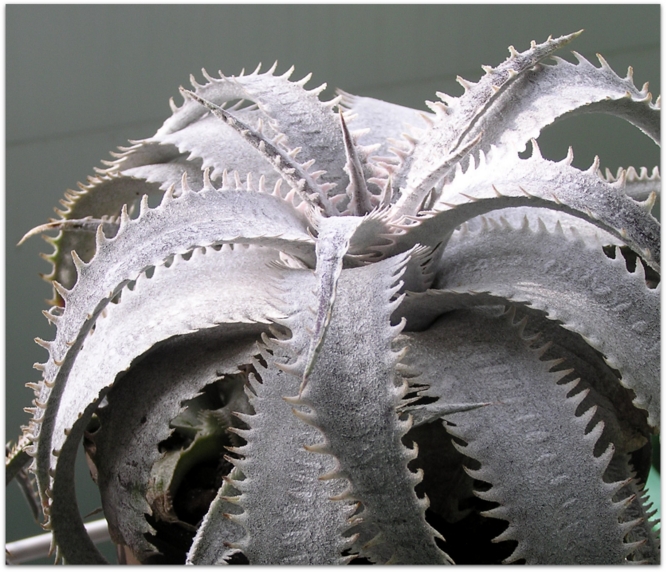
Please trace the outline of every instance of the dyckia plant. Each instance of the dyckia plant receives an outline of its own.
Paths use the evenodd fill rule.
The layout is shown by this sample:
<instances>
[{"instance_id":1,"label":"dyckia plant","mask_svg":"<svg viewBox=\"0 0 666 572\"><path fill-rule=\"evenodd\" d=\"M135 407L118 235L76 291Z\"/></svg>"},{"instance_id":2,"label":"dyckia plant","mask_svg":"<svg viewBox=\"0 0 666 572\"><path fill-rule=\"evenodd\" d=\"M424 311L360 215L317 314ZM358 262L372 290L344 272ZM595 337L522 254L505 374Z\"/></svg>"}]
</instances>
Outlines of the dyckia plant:
<instances>
[{"instance_id":1,"label":"dyckia plant","mask_svg":"<svg viewBox=\"0 0 666 572\"><path fill-rule=\"evenodd\" d=\"M58 328L54 341L39 341L48 351L28 426L8 457L9 479L32 458L45 525L52 532L58 556L67 563L99 563L105 561L85 531L75 498L74 461L81 442L101 495L104 514L122 562L214 564L452 563L603 564L659 562L659 543L643 488L650 465L650 438L660 430L660 225L651 213L660 185L658 171L628 169L602 174L597 160L587 171L574 168L571 154L557 163L541 156L536 140L543 128L563 117L592 111L618 115L659 143L660 108L648 91L615 74L600 56L598 67L576 53L576 64L553 56L575 33L516 51L474 83L459 79L465 91L458 98L439 93L427 113L344 92L324 103L316 90L271 70L196 82L155 135L123 149L78 191L68 191L59 217L31 233L51 232L54 298L46 316Z\"/></svg>"}]
</instances>

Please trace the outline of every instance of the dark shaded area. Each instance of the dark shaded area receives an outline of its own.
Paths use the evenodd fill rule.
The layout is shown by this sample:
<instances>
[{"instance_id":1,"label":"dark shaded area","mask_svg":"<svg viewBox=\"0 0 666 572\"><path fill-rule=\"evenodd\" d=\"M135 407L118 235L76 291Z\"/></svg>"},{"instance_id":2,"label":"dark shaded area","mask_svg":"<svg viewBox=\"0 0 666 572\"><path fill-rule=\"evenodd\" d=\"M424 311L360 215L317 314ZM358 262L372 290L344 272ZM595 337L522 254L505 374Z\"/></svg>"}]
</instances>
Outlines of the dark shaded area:
<instances>
[{"instance_id":1,"label":"dark shaded area","mask_svg":"<svg viewBox=\"0 0 666 572\"><path fill-rule=\"evenodd\" d=\"M636 477L640 483L646 483L647 481L651 465L652 450L653 446L649 440L644 447L630 453L630 462L636 473Z\"/></svg>"},{"instance_id":2,"label":"dark shaded area","mask_svg":"<svg viewBox=\"0 0 666 572\"><path fill-rule=\"evenodd\" d=\"M502 533L509 526L506 521L480 516L479 511L492 509L496 504L476 498L471 501L474 509L467 517L455 523L448 523L440 516L429 509L426 512L426 520L445 538L446 542L437 541L438 545L458 564L472 564L476 565L489 564L498 564L511 555L517 545L517 542L505 542L493 543L492 539ZM524 563L522 560L516 563Z\"/></svg>"},{"instance_id":3,"label":"dark shaded area","mask_svg":"<svg viewBox=\"0 0 666 572\"><path fill-rule=\"evenodd\" d=\"M221 454L219 459L209 459L195 466L187 475L176 492L173 502L174 510L179 519L196 527L206 514L210 505L223 483L223 476L229 474L233 466Z\"/></svg>"},{"instance_id":4,"label":"dark shaded area","mask_svg":"<svg viewBox=\"0 0 666 572\"><path fill-rule=\"evenodd\" d=\"M207 512L219 489L223 483L223 477L229 473L233 466L224 457L223 451L218 459L208 459L196 465L187 473L175 494L173 501L173 508L176 515L181 522L168 522L146 515L146 520L157 530L157 535L146 535L146 538L162 553L148 559L144 564L184 564L195 535L196 529ZM228 560L228 564L250 564L244 553L236 553Z\"/></svg>"},{"instance_id":5,"label":"dark shaded area","mask_svg":"<svg viewBox=\"0 0 666 572\"><path fill-rule=\"evenodd\" d=\"M656 288L660 281L660 276L655 270L648 266L646 262L635 252L627 246L620 246L619 249L622 255L625 259L626 267L629 272L633 273L636 269L637 260L640 260L644 270L646 283L649 288ZM608 245L603 247L604 252L610 259L615 259L618 246L612 245Z\"/></svg>"},{"instance_id":6,"label":"dark shaded area","mask_svg":"<svg viewBox=\"0 0 666 572\"><path fill-rule=\"evenodd\" d=\"M237 552L227 559L227 563L231 565L238 564L245 565L249 565L250 563L246 556L241 552Z\"/></svg>"},{"instance_id":7,"label":"dark shaded area","mask_svg":"<svg viewBox=\"0 0 666 572\"><path fill-rule=\"evenodd\" d=\"M456 564L498 564L511 555L518 542L491 542L507 528L508 522L499 519L483 517L480 513L495 508L498 504L483 500L474 495L474 491L484 491L490 488L490 484L471 478L463 468L480 469L479 462L460 453L454 446L454 442L461 446L465 445L464 441L449 435L442 422L434 422L413 428L403 439L409 447L412 441L418 444L419 456L409 464L410 470L423 469L424 478L415 488L418 496L427 495L431 505L426 512L426 521L445 538L445 543L436 538L437 545L450 556Z\"/></svg>"},{"instance_id":8,"label":"dark shaded area","mask_svg":"<svg viewBox=\"0 0 666 572\"><path fill-rule=\"evenodd\" d=\"M185 562L187 553L192 543L195 533L193 530L188 530L183 527L176 524L164 522L146 514L146 519L151 526L156 530L157 534L155 535L146 534L146 539L153 544L160 553L150 557L142 563L146 564L184 564Z\"/></svg>"}]
</instances>

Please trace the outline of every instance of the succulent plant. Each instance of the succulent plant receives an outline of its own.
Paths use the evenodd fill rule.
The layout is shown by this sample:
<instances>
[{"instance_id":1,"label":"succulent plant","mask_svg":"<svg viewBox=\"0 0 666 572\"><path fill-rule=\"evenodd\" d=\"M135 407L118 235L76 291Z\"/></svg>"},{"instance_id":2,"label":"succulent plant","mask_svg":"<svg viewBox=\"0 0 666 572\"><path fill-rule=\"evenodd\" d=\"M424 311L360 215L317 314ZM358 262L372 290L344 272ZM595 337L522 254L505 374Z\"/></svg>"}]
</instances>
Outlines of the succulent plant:
<instances>
[{"instance_id":1,"label":"succulent plant","mask_svg":"<svg viewBox=\"0 0 666 572\"><path fill-rule=\"evenodd\" d=\"M516 51L474 83L458 78L465 92L457 98L440 93L428 113L342 92L330 102L319 101L321 90L271 70L196 82L156 134L122 149L79 190L67 192L59 217L28 234L51 232L54 297L45 316L58 328L54 341L37 341L50 352L35 390L33 416L8 460L12 478L32 457L46 526L65 563L99 563L105 561L85 532L75 497L74 462L81 440L122 562L280 564L510 562L556 564L659 562L659 540L644 493L652 434L659 433L660 225L651 213L660 185L659 171L627 169L603 175L596 160L587 171L573 167L571 154L556 163L541 156L536 140L543 128L565 116L601 111L622 117L659 143L660 107L647 90L615 74L599 55L599 68L576 53L576 64L552 55L577 33Z\"/></svg>"}]
</instances>

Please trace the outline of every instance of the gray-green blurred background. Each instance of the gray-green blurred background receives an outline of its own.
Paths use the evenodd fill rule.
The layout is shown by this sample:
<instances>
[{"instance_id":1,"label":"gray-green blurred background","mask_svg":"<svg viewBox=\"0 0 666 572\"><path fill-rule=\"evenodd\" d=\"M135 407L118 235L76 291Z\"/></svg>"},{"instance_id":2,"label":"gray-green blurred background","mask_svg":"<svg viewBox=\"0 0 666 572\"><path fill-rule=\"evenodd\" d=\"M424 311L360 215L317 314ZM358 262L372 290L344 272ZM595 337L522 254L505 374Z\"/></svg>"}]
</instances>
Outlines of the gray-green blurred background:
<instances>
[{"instance_id":1,"label":"gray-green blurred background","mask_svg":"<svg viewBox=\"0 0 666 572\"><path fill-rule=\"evenodd\" d=\"M26 231L48 220L64 191L86 178L119 145L151 135L170 113L168 99L173 95L179 104L178 85L188 85L191 72L202 82L201 67L231 75L253 70L260 61L266 70L277 59L279 73L295 64L295 80L313 71L312 87L327 81L328 89L321 97L331 98L334 88L424 109L424 99L436 99L436 90L459 96L463 89L454 81L457 75L473 81L482 75L481 64L497 65L507 57L509 44L524 51L532 41L585 29L585 33L559 54L571 60L571 48L596 62L595 53L601 53L622 77L631 64L638 87L649 80L655 99L660 91L660 5L587 5L133 5L6 5L6 440L14 439L28 416L23 411L34 396L23 384L40 378L31 364L46 360L46 352L32 341L36 336L52 340L54 333L41 313L51 289L38 276L50 268L37 254L51 250L38 236L19 247L15 245ZM564 158L568 145L573 145L577 166L588 167L597 153L603 167L659 165L659 152L642 133L612 117L584 116L549 128L540 139L543 154L553 159ZM8 541L43 532L32 520L15 484L7 488L6 537ZM84 515L100 505L89 485L80 498ZM87 484L86 468L81 466L81 480Z\"/></svg>"}]
</instances>

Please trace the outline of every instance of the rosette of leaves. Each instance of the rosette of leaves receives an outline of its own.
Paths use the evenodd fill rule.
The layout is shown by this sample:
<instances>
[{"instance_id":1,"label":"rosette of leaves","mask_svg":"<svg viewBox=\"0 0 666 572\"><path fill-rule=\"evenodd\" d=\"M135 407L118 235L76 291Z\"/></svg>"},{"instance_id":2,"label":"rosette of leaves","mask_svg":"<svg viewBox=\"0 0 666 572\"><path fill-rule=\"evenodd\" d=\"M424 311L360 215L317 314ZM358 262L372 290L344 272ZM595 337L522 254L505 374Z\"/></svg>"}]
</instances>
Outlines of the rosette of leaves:
<instances>
[{"instance_id":1,"label":"rosette of leaves","mask_svg":"<svg viewBox=\"0 0 666 572\"><path fill-rule=\"evenodd\" d=\"M576 33L516 51L474 83L459 79L465 92L457 98L440 93L428 113L342 92L332 101L320 102L321 87L311 90L274 70L197 81L156 134L120 150L87 184L67 193L60 216L31 233L51 232L54 304L44 315L58 327L54 341L38 341L48 350L30 419L10 466L19 468L31 454L47 530L52 530L57 553L67 564L105 561L85 532L75 497L74 459L83 438L112 536L127 562L326 564L352 562L431 564L499 561L551 564L609 564L659 561L659 543L643 488L649 466L650 436L659 432L660 226L651 213L660 184L658 171L628 169L604 176L597 160L587 171L573 167L571 154L557 163L541 156L536 140L543 128L563 117L594 112L617 114L659 143L660 107L647 90L616 74L600 56L598 67L576 53L576 64L553 56Z\"/></svg>"}]
</instances>

